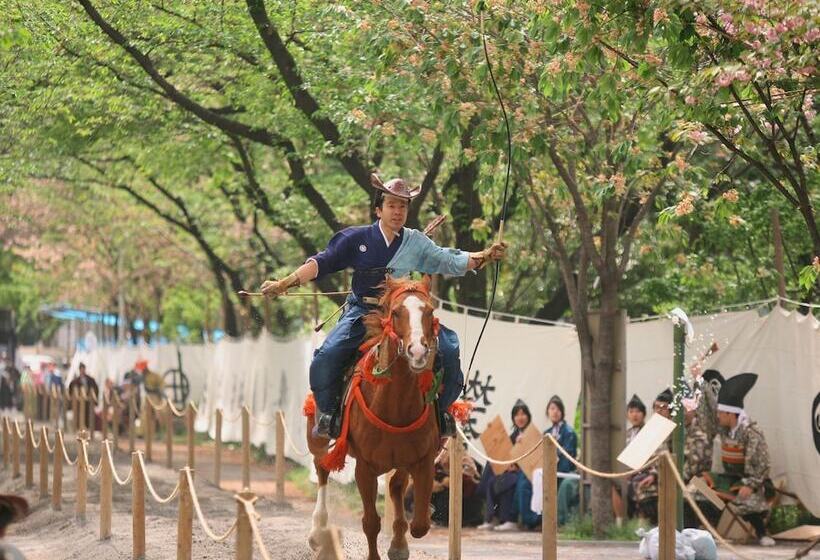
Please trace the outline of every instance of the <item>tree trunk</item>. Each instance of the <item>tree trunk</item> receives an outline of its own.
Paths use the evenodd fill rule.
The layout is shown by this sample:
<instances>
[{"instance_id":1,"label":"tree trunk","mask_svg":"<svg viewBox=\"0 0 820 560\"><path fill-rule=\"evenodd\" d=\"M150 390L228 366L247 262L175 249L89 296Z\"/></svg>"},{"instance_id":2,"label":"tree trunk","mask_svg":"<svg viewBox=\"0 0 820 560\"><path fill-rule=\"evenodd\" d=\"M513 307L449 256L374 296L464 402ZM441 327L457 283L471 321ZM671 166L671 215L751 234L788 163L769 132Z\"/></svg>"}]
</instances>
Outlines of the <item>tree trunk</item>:
<instances>
[{"instance_id":1,"label":"tree trunk","mask_svg":"<svg viewBox=\"0 0 820 560\"><path fill-rule=\"evenodd\" d=\"M474 239L472 225L474 219L482 217L482 205L475 185L478 175L478 167L476 161L455 169L444 188L445 192L456 192L451 209L455 234L455 246L462 250L473 252L483 250L483 245ZM457 292L456 296L459 303L481 308L486 307L487 276L487 267L476 274L470 272L460 280L460 288Z\"/></svg>"},{"instance_id":2,"label":"tree trunk","mask_svg":"<svg viewBox=\"0 0 820 560\"><path fill-rule=\"evenodd\" d=\"M589 428L589 441L583 444L588 445L590 466L599 471L612 472L610 414L612 382L615 367L618 290L617 279L602 280L600 321L597 338L593 341L588 334L588 325L583 329L588 335L581 338L582 329L578 329L582 350L582 367L588 384ZM591 503L594 531L597 537L602 538L613 520L611 497L611 480L593 477L591 487Z\"/></svg>"}]
</instances>

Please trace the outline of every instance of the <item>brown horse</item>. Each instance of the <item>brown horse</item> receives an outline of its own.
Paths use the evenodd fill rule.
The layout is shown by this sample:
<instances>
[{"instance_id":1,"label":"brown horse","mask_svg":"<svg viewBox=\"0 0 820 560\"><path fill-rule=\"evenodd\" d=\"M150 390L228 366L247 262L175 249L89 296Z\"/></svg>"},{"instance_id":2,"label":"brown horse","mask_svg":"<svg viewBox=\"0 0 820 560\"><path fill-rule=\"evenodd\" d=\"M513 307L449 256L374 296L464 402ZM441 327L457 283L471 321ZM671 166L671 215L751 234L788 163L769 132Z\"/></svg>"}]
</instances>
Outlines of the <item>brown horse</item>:
<instances>
[{"instance_id":1,"label":"brown horse","mask_svg":"<svg viewBox=\"0 0 820 560\"><path fill-rule=\"evenodd\" d=\"M361 348L366 353L357 365L346 402L342 433L330 452L327 440L311 437L314 419L306 408L308 441L318 476L319 486L310 539L310 546L316 550L321 532L327 525L326 487L329 471L342 467L346 453L356 459L355 477L364 508L362 524L369 548L368 560L379 560L377 537L382 527L376 508L377 476L396 469L389 486L389 494L395 513L392 538L388 554L389 560L405 560L410 556L406 536L408 525L404 512L403 499L411 476L413 480L415 511L409 529L415 539L424 536L430 528L430 503L434 471L434 461L439 445L439 431L433 407L424 399L432 383L432 366L437 347L438 322L434 317L429 293L430 281L426 276L423 281L388 279L378 309L364 318L369 336Z\"/></svg>"}]
</instances>

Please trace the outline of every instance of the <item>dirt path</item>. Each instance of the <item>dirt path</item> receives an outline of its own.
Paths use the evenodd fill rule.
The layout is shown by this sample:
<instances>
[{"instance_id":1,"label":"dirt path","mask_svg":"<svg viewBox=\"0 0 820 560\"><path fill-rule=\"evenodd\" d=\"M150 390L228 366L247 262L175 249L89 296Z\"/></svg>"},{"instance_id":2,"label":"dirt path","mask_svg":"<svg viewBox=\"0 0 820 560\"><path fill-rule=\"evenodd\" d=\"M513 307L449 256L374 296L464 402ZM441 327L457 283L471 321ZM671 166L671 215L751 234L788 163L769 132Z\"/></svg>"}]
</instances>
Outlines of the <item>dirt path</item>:
<instances>
[{"instance_id":1,"label":"dirt path","mask_svg":"<svg viewBox=\"0 0 820 560\"><path fill-rule=\"evenodd\" d=\"M99 541L99 482L89 479L87 520L83 524L74 519L75 487L73 469L66 467L63 486L63 511L52 511L50 499L41 501L37 490L38 468L34 467L35 488L25 490L23 477L10 479L10 470L0 470L0 492L20 494L28 498L33 508L32 514L22 523L13 527L8 539L19 546L29 560L84 559L126 560L131 558L131 542L130 487L114 487L113 537L106 541ZM262 498L257 503L263 539L272 558L287 560L308 560L314 557L306 544L313 504L312 497L304 495L295 484L286 484L287 504L274 503L274 473L272 465L253 464L252 471L252 489ZM214 530L219 533L228 528L236 517L236 504L232 495L240 486L240 456L237 450L223 449L222 484L220 490L212 484L213 464L213 445L207 443L198 447L196 458L196 489L203 512ZM528 532L500 534L467 529L463 539L463 558L479 560L519 560L541 558L540 534ZM175 558L177 503L158 505L149 495L146 499L146 531L147 559ZM345 553L348 559L364 559L366 549L358 514L350 506L349 491L331 483L328 503L331 521L342 528ZM569 542L560 544L559 558L565 560L606 558L610 560L638 559L637 543L587 543ZM411 542L411 559L447 559L447 529L435 528L423 540ZM232 558L234 553L234 538L223 544L212 542L204 533L195 518L193 537L193 558ZM178 471L164 468L164 445L154 444L154 462L148 465L148 473L158 493L167 496L178 480ZM763 550L757 547L743 547L744 552L753 558L787 559L794 555L794 547L779 546L773 550ZM131 468L126 439L116 457L117 471L121 477ZM175 466L182 467L186 447L177 445L174 450ZM96 464L99 446L98 442L91 445L91 461ZM386 558L387 539L382 535L381 549ZM734 558L731 554L721 553L721 559ZM812 553L809 558L820 559L820 553Z\"/></svg>"}]
</instances>

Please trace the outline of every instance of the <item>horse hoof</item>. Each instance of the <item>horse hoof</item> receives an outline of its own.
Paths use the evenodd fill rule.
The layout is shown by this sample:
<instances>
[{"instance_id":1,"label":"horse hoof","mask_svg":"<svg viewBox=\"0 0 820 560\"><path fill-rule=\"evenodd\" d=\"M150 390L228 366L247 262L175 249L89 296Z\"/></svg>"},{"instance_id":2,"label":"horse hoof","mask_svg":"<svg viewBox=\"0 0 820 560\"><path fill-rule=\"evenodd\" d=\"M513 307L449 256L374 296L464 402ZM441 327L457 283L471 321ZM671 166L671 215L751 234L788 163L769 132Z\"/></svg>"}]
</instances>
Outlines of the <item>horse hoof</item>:
<instances>
[{"instance_id":1,"label":"horse hoof","mask_svg":"<svg viewBox=\"0 0 820 560\"><path fill-rule=\"evenodd\" d=\"M321 546L321 540L318 534L311 533L309 536L308 543L310 547L314 552L319 550Z\"/></svg>"},{"instance_id":2,"label":"horse hoof","mask_svg":"<svg viewBox=\"0 0 820 560\"><path fill-rule=\"evenodd\" d=\"M417 526L415 524L411 524L410 531L411 535L415 538L420 538L424 536L428 533L429 529L429 525Z\"/></svg>"},{"instance_id":3,"label":"horse hoof","mask_svg":"<svg viewBox=\"0 0 820 560\"><path fill-rule=\"evenodd\" d=\"M387 553L389 560L409 560L409 549L398 549L390 548Z\"/></svg>"}]
</instances>

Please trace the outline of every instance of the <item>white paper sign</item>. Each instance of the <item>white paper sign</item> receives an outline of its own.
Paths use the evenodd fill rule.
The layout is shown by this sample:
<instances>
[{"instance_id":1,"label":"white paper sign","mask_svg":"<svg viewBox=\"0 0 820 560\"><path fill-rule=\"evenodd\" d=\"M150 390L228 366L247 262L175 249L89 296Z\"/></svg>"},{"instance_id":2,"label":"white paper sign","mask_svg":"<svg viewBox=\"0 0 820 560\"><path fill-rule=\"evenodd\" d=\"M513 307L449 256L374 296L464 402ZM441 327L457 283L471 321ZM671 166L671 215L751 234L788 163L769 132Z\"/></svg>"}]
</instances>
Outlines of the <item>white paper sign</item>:
<instances>
[{"instance_id":1,"label":"white paper sign","mask_svg":"<svg viewBox=\"0 0 820 560\"><path fill-rule=\"evenodd\" d=\"M666 439L675 429L676 423L658 414L654 414L628 446L622 451L617 460L632 469L637 469L644 465L657 450Z\"/></svg>"}]
</instances>

